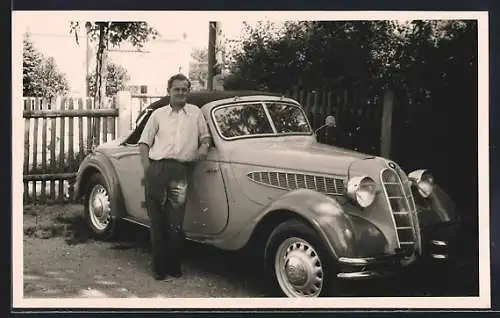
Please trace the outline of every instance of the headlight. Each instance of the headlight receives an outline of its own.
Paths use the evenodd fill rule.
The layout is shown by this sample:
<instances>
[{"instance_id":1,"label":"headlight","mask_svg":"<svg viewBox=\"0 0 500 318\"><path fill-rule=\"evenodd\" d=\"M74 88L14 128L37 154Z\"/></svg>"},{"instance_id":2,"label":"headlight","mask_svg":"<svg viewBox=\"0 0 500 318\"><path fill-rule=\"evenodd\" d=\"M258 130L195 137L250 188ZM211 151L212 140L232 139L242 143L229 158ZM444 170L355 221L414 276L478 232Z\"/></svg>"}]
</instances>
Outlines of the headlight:
<instances>
[{"instance_id":1,"label":"headlight","mask_svg":"<svg viewBox=\"0 0 500 318\"><path fill-rule=\"evenodd\" d=\"M347 193L350 198L356 202L362 207L365 208L371 205L375 199L376 191L376 184L374 180L369 177L365 176L359 176L357 177L350 178L347 184Z\"/></svg>"},{"instance_id":2,"label":"headlight","mask_svg":"<svg viewBox=\"0 0 500 318\"><path fill-rule=\"evenodd\" d=\"M434 189L434 177L428 170L422 169L411 172L408 176L409 176L410 180L411 180L416 183L419 193L423 198L427 198L433 193Z\"/></svg>"}]
</instances>

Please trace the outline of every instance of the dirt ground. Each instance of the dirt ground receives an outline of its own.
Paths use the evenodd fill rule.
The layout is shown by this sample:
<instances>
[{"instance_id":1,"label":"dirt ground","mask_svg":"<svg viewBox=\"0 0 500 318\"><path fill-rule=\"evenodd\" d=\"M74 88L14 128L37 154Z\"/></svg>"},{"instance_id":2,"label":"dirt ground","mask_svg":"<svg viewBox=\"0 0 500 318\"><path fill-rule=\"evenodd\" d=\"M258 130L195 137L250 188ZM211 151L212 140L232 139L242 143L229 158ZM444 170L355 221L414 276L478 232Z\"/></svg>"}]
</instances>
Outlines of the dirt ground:
<instances>
[{"instance_id":1,"label":"dirt ground","mask_svg":"<svg viewBox=\"0 0 500 318\"><path fill-rule=\"evenodd\" d=\"M265 297L266 288L259 284L260 280L241 269L241 264L237 264L238 257L212 249L193 244L188 244L183 277L158 282L152 278L149 267L150 259L150 250L147 229L130 224L122 232L131 235L112 242L96 241L88 237L83 217L83 207L78 205L66 206L25 207L24 220L24 297L31 297L168 297Z\"/></svg>"},{"instance_id":2,"label":"dirt ground","mask_svg":"<svg viewBox=\"0 0 500 318\"><path fill-rule=\"evenodd\" d=\"M23 223L24 233L23 247L24 259L24 297L63 298L88 297L266 297L274 295L267 279L258 268L257 264L234 252L226 252L192 243L187 244L184 266L184 275L180 278L170 278L165 281L155 281L151 276L149 267L150 257L149 237L147 229L129 223L122 232L127 234L114 241L109 242L97 241L89 238L83 216L83 205L55 205L53 206L25 206ZM453 264L444 271L446 275L439 274L439 281L432 274L435 270L425 271L421 274L411 274L401 278L372 283L352 283L341 289L341 296L460 296L477 295L477 265L472 257L465 257L460 262Z\"/></svg>"}]
</instances>

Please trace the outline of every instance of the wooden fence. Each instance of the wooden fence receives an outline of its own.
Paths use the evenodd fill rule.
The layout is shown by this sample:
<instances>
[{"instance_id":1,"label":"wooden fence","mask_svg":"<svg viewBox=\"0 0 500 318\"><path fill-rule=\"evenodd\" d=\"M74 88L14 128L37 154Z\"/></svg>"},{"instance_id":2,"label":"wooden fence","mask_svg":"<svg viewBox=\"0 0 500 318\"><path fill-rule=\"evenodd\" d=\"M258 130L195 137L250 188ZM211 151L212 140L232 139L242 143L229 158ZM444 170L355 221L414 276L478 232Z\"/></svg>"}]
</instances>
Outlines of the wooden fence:
<instances>
[{"instance_id":1,"label":"wooden fence","mask_svg":"<svg viewBox=\"0 0 500 318\"><path fill-rule=\"evenodd\" d=\"M71 193L71 186L80 162L94 146L112 139L116 138L116 122L118 115L118 110L113 102L108 103L108 108L95 109L93 99L89 98L61 98L57 104L49 108L42 106L43 100L39 98L33 98L25 97L23 115L25 125L23 178L24 188L23 195L24 203L62 203L69 200Z\"/></svg>"},{"instance_id":2,"label":"wooden fence","mask_svg":"<svg viewBox=\"0 0 500 318\"><path fill-rule=\"evenodd\" d=\"M95 109L93 98L64 98L59 100L57 105L42 106L42 100L35 98L25 98L23 115L25 122L23 179L24 183L24 200L25 204L40 203L67 203L71 198L72 183L79 165L83 159L94 146L112 140L134 128L137 116L145 107L163 96L132 95L128 92L119 92L116 96L108 101L106 109ZM307 92L296 88L283 93L301 102L314 129L323 125L327 115L336 116L337 128L324 128L318 135L318 141L372 154L381 154L387 156L390 150L392 105L391 95L364 97L344 91L339 92L329 91L319 91Z\"/></svg>"},{"instance_id":3,"label":"wooden fence","mask_svg":"<svg viewBox=\"0 0 500 318\"><path fill-rule=\"evenodd\" d=\"M325 118L329 115L336 116L336 128L325 128L318 133L318 140L321 142L371 154L381 154L386 156L390 155L391 127L392 109L393 103L391 91L383 92L384 96L356 94L347 90L337 91L323 91L317 90L309 92L296 88L285 92L285 95L298 101L303 107L314 130L325 124Z\"/></svg>"}]
</instances>

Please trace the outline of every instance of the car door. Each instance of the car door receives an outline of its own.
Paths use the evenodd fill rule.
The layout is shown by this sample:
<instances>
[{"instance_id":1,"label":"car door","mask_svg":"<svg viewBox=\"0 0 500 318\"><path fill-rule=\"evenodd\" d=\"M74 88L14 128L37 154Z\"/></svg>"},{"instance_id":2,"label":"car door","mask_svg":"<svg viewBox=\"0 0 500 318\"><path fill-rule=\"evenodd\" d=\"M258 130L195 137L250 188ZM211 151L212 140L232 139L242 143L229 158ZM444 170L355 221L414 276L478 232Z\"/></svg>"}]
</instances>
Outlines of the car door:
<instances>
[{"instance_id":1,"label":"car door","mask_svg":"<svg viewBox=\"0 0 500 318\"><path fill-rule=\"evenodd\" d=\"M191 178L191 183L187 205L184 227L186 234L193 236L207 236L214 235L223 231L226 226L228 219L228 204L225 186L217 148L211 148L205 160L199 162L194 166Z\"/></svg>"},{"instance_id":2,"label":"car door","mask_svg":"<svg viewBox=\"0 0 500 318\"><path fill-rule=\"evenodd\" d=\"M114 166L120 183L124 203L129 215L139 221L147 223L148 219L147 211L143 202L145 202L145 193L142 181L144 177L144 170L140 161L139 146L136 144L125 144L122 151L115 154L112 157L115 162Z\"/></svg>"}]
</instances>

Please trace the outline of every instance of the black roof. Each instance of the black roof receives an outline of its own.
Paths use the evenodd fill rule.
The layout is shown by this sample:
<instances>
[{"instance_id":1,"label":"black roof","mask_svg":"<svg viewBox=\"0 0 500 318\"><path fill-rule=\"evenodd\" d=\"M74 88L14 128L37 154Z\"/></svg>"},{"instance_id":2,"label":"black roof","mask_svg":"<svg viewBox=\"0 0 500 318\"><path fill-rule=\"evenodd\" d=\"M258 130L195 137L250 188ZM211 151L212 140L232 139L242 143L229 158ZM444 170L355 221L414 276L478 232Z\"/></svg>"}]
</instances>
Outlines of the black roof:
<instances>
[{"instance_id":1,"label":"black roof","mask_svg":"<svg viewBox=\"0 0 500 318\"><path fill-rule=\"evenodd\" d=\"M280 94L262 91L238 90L232 91L198 91L190 93L187 99L187 103L193 104L199 107L201 107L206 104L213 101L228 98L249 96L254 95L275 96L280 97L284 95ZM146 107L149 109L156 109L169 104L169 96L166 96L154 102Z\"/></svg>"},{"instance_id":2,"label":"black roof","mask_svg":"<svg viewBox=\"0 0 500 318\"><path fill-rule=\"evenodd\" d=\"M281 97L283 95L280 94L262 91L240 90L236 90L232 91L200 91L192 92L188 95L187 102L188 103L201 107L210 102L217 100L228 98L250 96L254 95L273 96ZM169 97L168 95L152 103L143 109L140 113L136 120L136 124L146 111L151 113L155 110L161 107L165 106L169 104ZM127 140L138 140L140 132L142 131L147 121L142 121L138 129L137 128Z\"/></svg>"}]
</instances>

